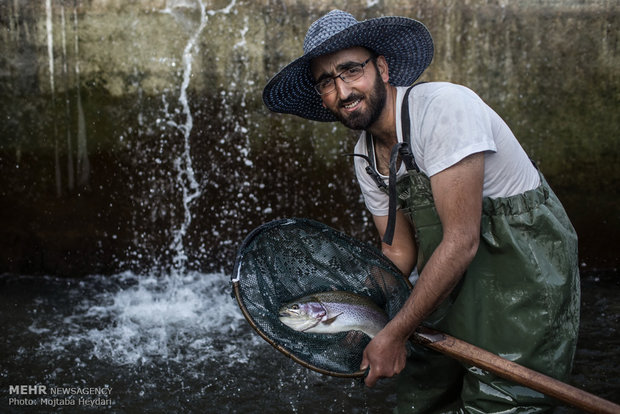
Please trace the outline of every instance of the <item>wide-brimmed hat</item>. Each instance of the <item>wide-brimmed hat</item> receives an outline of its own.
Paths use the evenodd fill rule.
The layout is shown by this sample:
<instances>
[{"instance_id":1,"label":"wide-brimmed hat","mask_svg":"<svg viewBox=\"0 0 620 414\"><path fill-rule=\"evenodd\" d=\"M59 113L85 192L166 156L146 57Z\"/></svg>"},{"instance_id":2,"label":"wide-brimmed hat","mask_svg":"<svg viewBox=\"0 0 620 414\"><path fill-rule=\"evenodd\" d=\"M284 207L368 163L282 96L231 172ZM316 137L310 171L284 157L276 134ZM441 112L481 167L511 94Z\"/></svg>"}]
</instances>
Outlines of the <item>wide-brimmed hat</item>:
<instances>
[{"instance_id":1,"label":"wide-brimmed hat","mask_svg":"<svg viewBox=\"0 0 620 414\"><path fill-rule=\"evenodd\" d=\"M336 117L327 109L323 107L321 98L314 88L314 81L310 68L310 61L319 56L356 46L363 46L386 58L389 70L389 82L395 86L409 86L418 78L431 62L434 50L432 39L428 30L421 22L405 17L389 16L371 19L359 22L349 13L339 10L333 10L317 20L308 29L303 45L304 55L286 66L269 81L263 90L263 101L269 109L275 112L294 114L307 119L322 121L335 121Z\"/></svg>"}]
</instances>

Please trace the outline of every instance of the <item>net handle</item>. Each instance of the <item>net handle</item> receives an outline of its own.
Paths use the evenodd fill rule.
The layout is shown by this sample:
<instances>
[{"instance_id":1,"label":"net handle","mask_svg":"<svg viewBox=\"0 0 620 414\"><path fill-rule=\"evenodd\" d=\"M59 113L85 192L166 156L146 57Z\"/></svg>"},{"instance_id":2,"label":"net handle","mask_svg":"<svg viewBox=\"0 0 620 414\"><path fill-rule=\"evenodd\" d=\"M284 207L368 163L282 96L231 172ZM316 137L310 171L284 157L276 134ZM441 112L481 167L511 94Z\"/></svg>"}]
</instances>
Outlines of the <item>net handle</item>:
<instances>
[{"instance_id":1,"label":"net handle","mask_svg":"<svg viewBox=\"0 0 620 414\"><path fill-rule=\"evenodd\" d=\"M361 370L351 373L343 373L327 370L313 365L301 359L288 350L278 344L269 337L257 326L245 306L241 298L240 289L241 289L239 280L236 279L232 281L234 295L243 315L250 325L256 332L259 335L271 345L286 356L303 366L319 373L341 378L360 378L366 375L366 370Z\"/></svg>"}]
</instances>

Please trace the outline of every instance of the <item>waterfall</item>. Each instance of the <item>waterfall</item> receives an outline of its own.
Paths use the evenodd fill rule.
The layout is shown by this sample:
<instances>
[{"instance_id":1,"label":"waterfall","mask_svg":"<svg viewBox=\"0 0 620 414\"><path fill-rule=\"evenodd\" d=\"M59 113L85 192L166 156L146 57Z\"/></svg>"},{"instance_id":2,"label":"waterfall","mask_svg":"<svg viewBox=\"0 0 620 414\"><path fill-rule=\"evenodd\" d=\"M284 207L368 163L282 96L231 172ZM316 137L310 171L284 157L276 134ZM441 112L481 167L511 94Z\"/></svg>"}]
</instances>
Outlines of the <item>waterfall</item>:
<instances>
[{"instance_id":1,"label":"waterfall","mask_svg":"<svg viewBox=\"0 0 620 414\"><path fill-rule=\"evenodd\" d=\"M201 195L200 186L196 179L192 163L191 153L190 136L193 126L193 119L187 96L187 90L191 79L193 55L197 40L206 25L207 18L203 2L199 0L200 14L200 22L198 28L190 38L183 51L183 78L179 100L185 120L183 124L177 126L183 137L183 152L174 160L174 165L177 172L177 182L182 190L184 219L180 227L174 234L174 238L170 247L175 253L173 260L174 269L178 272L183 273L187 262L187 257L183 243L183 239L192 221L191 206L192 202Z\"/></svg>"},{"instance_id":2,"label":"waterfall","mask_svg":"<svg viewBox=\"0 0 620 414\"><path fill-rule=\"evenodd\" d=\"M184 124L175 124L171 122L181 133L183 137L183 152L174 160L174 166L177 174L176 181L182 191L182 199L184 218L180 226L174 233L174 238L169 247L175 254L172 260L174 269L177 274L181 274L185 272L188 259L183 240L192 221L191 205L201 194L200 186L196 178L192 163L190 137L193 126L193 118L188 99L187 92L192 74L192 64L197 47L197 42L207 23L207 13L211 16L217 13L229 13L237 0L232 0L229 5L222 9L213 11L206 11L205 6L202 0L198 0L200 11L200 22L198 27L187 42L183 52L183 79L180 92L179 100L184 118Z\"/></svg>"}]
</instances>

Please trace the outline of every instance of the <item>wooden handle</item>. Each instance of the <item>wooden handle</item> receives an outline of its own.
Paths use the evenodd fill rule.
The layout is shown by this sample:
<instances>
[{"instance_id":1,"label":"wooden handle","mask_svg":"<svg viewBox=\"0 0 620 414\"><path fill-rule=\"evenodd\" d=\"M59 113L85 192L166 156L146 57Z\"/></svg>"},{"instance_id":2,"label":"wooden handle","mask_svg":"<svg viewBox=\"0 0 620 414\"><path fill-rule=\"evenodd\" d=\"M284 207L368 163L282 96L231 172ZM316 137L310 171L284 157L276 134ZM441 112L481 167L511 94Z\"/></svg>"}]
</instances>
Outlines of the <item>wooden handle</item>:
<instances>
[{"instance_id":1,"label":"wooden handle","mask_svg":"<svg viewBox=\"0 0 620 414\"><path fill-rule=\"evenodd\" d=\"M565 383L520 365L475 346L443 333L426 328L419 328L410 339L416 342L448 356L486 370L496 375L535 390L581 409L594 413L620 414L620 406L610 401L601 398Z\"/></svg>"}]
</instances>

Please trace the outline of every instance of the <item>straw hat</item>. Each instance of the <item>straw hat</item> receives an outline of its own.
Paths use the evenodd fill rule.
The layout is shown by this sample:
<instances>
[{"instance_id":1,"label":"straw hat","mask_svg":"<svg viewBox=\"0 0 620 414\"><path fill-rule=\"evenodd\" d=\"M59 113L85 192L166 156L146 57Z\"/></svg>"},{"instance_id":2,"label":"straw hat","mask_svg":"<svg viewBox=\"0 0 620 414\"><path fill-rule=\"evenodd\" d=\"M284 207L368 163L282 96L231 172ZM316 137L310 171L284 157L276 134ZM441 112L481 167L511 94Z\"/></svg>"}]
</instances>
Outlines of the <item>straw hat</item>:
<instances>
[{"instance_id":1,"label":"straw hat","mask_svg":"<svg viewBox=\"0 0 620 414\"><path fill-rule=\"evenodd\" d=\"M333 10L317 20L308 29L303 46L304 54L286 66L269 81L263 90L263 101L269 109L275 112L294 114L304 118L319 121L336 121L336 117L323 106L321 99L313 87L314 83L310 68L310 61L319 56L356 46L363 46L385 57L388 63L391 84L395 86L407 86L412 84L430 64L433 56L434 48L430 33L422 23L413 19L403 17L389 16L371 19L359 22L349 13L339 10Z\"/></svg>"}]
</instances>

